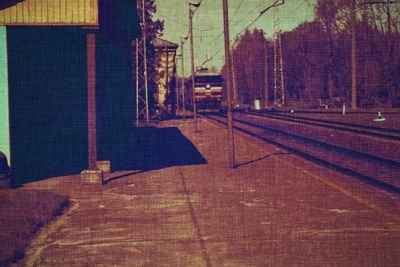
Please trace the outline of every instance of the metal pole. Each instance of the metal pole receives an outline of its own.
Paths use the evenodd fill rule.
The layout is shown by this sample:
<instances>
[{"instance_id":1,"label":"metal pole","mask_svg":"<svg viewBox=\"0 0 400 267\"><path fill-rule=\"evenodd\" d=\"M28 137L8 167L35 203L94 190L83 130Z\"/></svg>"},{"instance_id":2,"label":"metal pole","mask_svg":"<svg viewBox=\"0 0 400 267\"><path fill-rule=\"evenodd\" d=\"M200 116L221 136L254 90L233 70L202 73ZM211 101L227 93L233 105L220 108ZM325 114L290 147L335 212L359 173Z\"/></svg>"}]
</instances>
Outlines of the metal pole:
<instances>
[{"instance_id":1,"label":"metal pole","mask_svg":"<svg viewBox=\"0 0 400 267\"><path fill-rule=\"evenodd\" d=\"M145 92L145 97L146 105L145 103L146 111L146 120L147 124L149 122L149 118L148 95L148 82L147 77L148 79L147 70L147 48L146 27L145 8L145 3L144 5L145 0L142 0L142 6L143 26L143 43L144 63L144 72Z\"/></svg>"},{"instance_id":2,"label":"metal pole","mask_svg":"<svg viewBox=\"0 0 400 267\"><path fill-rule=\"evenodd\" d=\"M87 70L88 100L88 166L89 170L96 170L97 152L96 129L96 61L95 57L96 43L96 37L94 33L87 33Z\"/></svg>"},{"instance_id":3,"label":"metal pole","mask_svg":"<svg viewBox=\"0 0 400 267\"><path fill-rule=\"evenodd\" d=\"M233 91L233 103L234 109L236 106L238 101L237 100L237 85L235 73L235 68L234 51L234 46L232 46L232 52L231 56L232 66L232 73Z\"/></svg>"},{"instance_id":4,"label":"metal pole","mask_svg":"<svg viewBox=\"0 0 400 267\"><path fill-rule=\"evenodd\" d=\"M391 0L387 0L387 31L389 35L391 32L391 15L390 11L391 5Z\"/></svg>"},{"instance_id":5,"label":"metal pole","mask_svg":"<svg viewBox=\"0 0 400 267\"><path fill-rule=\"evenodd\" d=\"M181 38L181 71L182 71L181 76L181 86L182 104L182 110L184 113L185 109L185 96L184 75L184 58L183 39Z\"/></svg>"},{"instance_id":6,"label":"metal pole","mask_svg":"<svg viewBox=\"0 0 400 267\"><path fill-rule=\"evenodd\" d=\"M278 102L277 101L277 85L278 81L277 72L277 64L278 60L277 51L277 41L275 36L274 45L274 103Z\"/></svg>"},{"instance_id":7,"label":"metal pole","mask_svg":"<svg viewBox=\"0 0 400 267\"><path fill-rule=\"evenodd\" d=\"M193 37L193 11L191 10L190 3L189 6L189 22L190 40L191 60L191 67L192 77L191 75L192 83L192 93L193 101L192 99L193 107L193 115L195 131L196 132L198 131L197 116L196 104L195 97L195 76L194 78L195 72L194 56Z\"/></svg>"},{"instance_id":8,"label":"metal pole","mask_svg":"<svg viewBox=\"0 0 400 267\"><path fill-rule=\"evenodd\" d=\"M235 168L234 141L233 127L232 108L231 89L231 85L232 69L230 56L229 33L229 27L228 0L223 0L223 11L224 31L224 35L225 57L225 64L227 67L226 75L227 97L227 108L228 130L227 134L228 144L228 156L229 168Z\"/></svg>"},{"instance_id":9,"label":"metal pole","mask_svg":"<svg viewBox=\"0 0 400 267\"><path fill-rule=\"evenodd\" d=\"M281 32L279 32L279 49L280 65L281 71L280 69L281 79L282 100L282 104L285 105L285 90L284 75L283 60L282 49L282 45Z\"/></svg>"},{"instance_id":10,"label":"metal pole","mask_svg":"<svg viewBox=\"0 0 400 267\"><path fill-rule=\"evenodd\" d=\"M177 74L177 68L176 70L177 65L176 50L174 50L173 53L173 76L175 79L174 85L175 99L175 103L174 116L177 116L179 108L179 101L180 103L179 96L179 88L177 78L176 72Z\"/></svg>"},{"instance_id":11,"label":"metal pole","mask_svg":"<svg viewBox=\"0 0 400 267\"><path fill-rule=\"evenodd\" d=\"M172 96L171 91L170 93L169 78L169 56L168 49L169 48L165 47L166 53L166 61L165 70L166 76L165 85L166 95L167 95L169 100L167 101L166 102L168 115L169 113L170 115L169 110L169 105L171 105L171 114L172 112L173 100L171 96Z\"/></svg>"},{"instance_id":12,"label":"metal pole","mask_svg":"<svg viewBox=\"0 0 400 267\"><path fill-rule=\"evenodd\" d=\"M268 73L268 44L266 41L265 46L265 54L264 61L265 59L264 66L264 70L265 82L264 107L267 108L268 108L269 104L269 96Z\"/></svg>"},{"instance_id":13,"label":"metal pole","mask_svg":"<svg viewBox=\"0 0 400 267\"><path fill-rule=\"evenodd\" d=\"M357 69L357 64L356 62L357 58L357 54L356 33L356 0L352 0L351 20L352 28L352 96L351 100L352 108L355 109L357 108L357 73L356 75Z\"/></svg>"},{"instance_id":14,"label":"metal pole","mask_svg":"<svg viewBox=\"0 0 400 267\"><path fill-rule=\"evenodd\" d=\"M139 39L136 39L136 52L135 50L136 58L136 125L138 128L139 124Z\"/></svg>"}]
</instances>

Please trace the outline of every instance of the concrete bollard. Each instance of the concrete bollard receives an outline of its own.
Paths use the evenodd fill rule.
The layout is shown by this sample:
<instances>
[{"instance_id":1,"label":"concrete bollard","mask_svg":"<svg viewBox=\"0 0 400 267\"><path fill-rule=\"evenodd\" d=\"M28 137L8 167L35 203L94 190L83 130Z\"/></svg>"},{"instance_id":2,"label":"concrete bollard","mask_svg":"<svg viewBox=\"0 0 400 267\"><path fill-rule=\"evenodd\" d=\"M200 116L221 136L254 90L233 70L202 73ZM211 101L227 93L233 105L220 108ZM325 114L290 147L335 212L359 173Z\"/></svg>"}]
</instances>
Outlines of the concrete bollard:
<instances>
[{"instance_id":1,"label":"concrete bollard","mask_svg":"<svg viewBox=\"0 0 400 267\"><path fill-rule=\"evenodd\" d=\"M110 161L97 161L96 164L97 169L101 171L102 171L104 176L107 177L110 175L111 171L111 165Z\"/></svg>"},{"instance_id":2,"label":"concrete bollard","mask_svg":"<svg viewBox=\"0 0 400 267\"><path fill-rule=\"evenodd\" d=\"M93 184L91 185L98 184L104 184L106 178L110 177L111 169L111 165L110 161L96 161L96 170L83 170L80 175L81 177L81 182L84 184Z\"/></svg>"},{"instance_id":3,"label":"concrete bollard","mask_svg":"<svg viewBox=\"0 0 400 267\"><path fill-rule=\"evenodd\" d=\"M343 103L342 110L342 114L345 115L346 113L346 105L347 104Z\"/></svg>"},{"instance_id":4,"label":"concrete bollard","mask_svg":"<svg viewBox=\"0 0 400 267\"><path fill-rule=\"evenodd\" d=\"M83 170L80 175L82 184L88 184L92 185L97 184L102 184L103 182L103 174L101 170Z\"/></svg>"}]
</instances>

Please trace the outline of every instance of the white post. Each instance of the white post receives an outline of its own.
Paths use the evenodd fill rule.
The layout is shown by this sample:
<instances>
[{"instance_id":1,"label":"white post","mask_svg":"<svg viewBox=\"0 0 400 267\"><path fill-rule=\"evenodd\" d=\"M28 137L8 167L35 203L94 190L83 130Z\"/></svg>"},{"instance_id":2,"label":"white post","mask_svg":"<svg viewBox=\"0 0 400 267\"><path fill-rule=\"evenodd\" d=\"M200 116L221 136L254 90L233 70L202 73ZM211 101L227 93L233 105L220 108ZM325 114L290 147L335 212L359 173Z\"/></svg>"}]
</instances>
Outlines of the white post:
<instances>
[{"instance_id":1,"label":"white post","mask_svg":"<svg viewBox=\"0 0 400 267\"><path fill-rule=\"evenodd\" d=\"M9 99L8 76L8 68L7 45L7 35L5 26L0 26L0 149L7 157L9 165L11 165L11 161L10 140L10 135L9 112Z\"/></svg>"}]
</instances>

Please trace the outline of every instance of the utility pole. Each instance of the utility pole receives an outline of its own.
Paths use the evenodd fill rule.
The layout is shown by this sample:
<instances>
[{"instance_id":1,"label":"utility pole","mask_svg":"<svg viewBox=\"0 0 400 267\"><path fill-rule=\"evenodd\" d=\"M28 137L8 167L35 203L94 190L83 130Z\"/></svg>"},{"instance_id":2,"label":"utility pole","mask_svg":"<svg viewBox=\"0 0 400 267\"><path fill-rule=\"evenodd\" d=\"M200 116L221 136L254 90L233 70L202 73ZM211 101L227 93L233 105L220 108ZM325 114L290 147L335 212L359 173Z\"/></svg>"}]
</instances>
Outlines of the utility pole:
<instances>
[{"instance_id":1,"label":"utility pole","mask_svg":"<svg viewBox=\"0 0 400 267\"><path fill-rule=\"evenodd\" d=\"M280 22L279 9L277 5L274 8L274 102L278 104L279 101L283 105L285 105L285 97L284 76L282 52L281 33Z\"/></svg>"},{"instance_id":2,"label":"utility pole","mask_svg":"<svg viewBox=\"0 0 400 267\"><path fill-rule=\"evenodd\" d=\"M235 108L238 102L238 96L237 85L235 72L235 68L234 51L234 47L232 44L232 52L231 56L232 66L232 72L233 90L233 102L234 108Z\"/></svg>"},{"instance_id":3,"label":"utility pole","mask_svg":"<svg viewBox=\"0 0 400 267\"><path fill-rule=\"evenodd\" d=\"M195 132L198 132L197 113L196 107L195 92L195 76L194 78L195 72L194 54L193 39L193 17L194 13L192 9L191 10L191 6L198 7L200 6L200 3L195 4L191 3L189 3L189 28L190 40L191 60L191 77L192 83L191 81L192 87L192 98L193 114L194 126Z\"/></svg>"},{"instance_id":4,"label":"utility pole","mask_svg":"<svg viewBox=\"0 0 400 267\"><path fill-rule=\"evenodd\" d=\"M184 69L184 51L183 47L184 43L184 40L187 40L187 37L182 37L180 38L181 40L181 87L182 105L182 110L184 113L185 109L185 86Z\"/></svg>"},{"instance_id":5,"label":"utility pole","mask_svg":"<svg viewBox=\"0 0 400 267\"><path fill-rule=\"evenodd\" d=\"M177 116L177 114L180 109L179 107L180 107L180 89L178 85L180 83L176 80L178 79L175 79L175 98L176 102L175 107L175 116ZM177 72L176 66L177 66L176 58L176 54L175 53L174 60L174 64L173 71L176 72Z\"/></svg>"},{"instance_id":6,"label":"utility pole","mask_svg":"<svg viewBox=\"0 0 400 267\"><path fill-rule=\"evenodd\" d=\"M351 103L352 109L356 109L357 107L357 61L356 63L357 57L357 53L356 32L356 0L352 0L351 14L351 18L352 44L352 58L351 56L352 64L352 92Z\"/></svg>"},{"instance_id":7,"label":"utility pole","mask_svg":"<svg viewBox=\"0 0 400 267\"><path fill-rule=\"evenodd\" d=\"M264 74L265 84L264 101L264 108L268 108L269 104L269 86L268 81L269 83L268 74L268 44L266 41L265 45L264 50L265 55L264 60Z\"/></svg>"},{"instance_id":8,"label":"utility pole","mask_svg":"<svg viewBox=\"0 0 400 267\"><path fill-rule=\"evenodd\" d=\"M224 32L224 36L225 58L225 64L227 67L226 75L227 97L227 108L228 130L227 134L228 144L228 156L229 168L235 168L235 156L233 126L232 110L231 87L232 67L231 65L230 52L229 37L230 39L229 30L229 23L228 4L228 0L223 0L223 10Z\"/></svg>"},{"instance_id":9,"label":"utility pole","mask_svg":"<svg viewBox=\"0 0 400 267\"><path fill-rule=\"evenodd\" d=\"M389 35L391 32L391 15L390 11L391 5L391 0L387 0L387 4L386 2L387 6L387 31Z\"/></svg>"},{"instance_id":10,"label":"utility pole","mask_svg":"<svg viewBox=\"0 0 400 267\"><path fill-rule=\"evenodd\" d=\"M172 99L172 94L170 89L169 72L169 53L167 45L165 48L166 58L166 63L165 70L166 74L165 79L165 86L166 94L168 97L166 102L166 106L168 113L173 111L174 99ZM171 106L171 110L169 109Z\"/></svg>"}]
</instances>

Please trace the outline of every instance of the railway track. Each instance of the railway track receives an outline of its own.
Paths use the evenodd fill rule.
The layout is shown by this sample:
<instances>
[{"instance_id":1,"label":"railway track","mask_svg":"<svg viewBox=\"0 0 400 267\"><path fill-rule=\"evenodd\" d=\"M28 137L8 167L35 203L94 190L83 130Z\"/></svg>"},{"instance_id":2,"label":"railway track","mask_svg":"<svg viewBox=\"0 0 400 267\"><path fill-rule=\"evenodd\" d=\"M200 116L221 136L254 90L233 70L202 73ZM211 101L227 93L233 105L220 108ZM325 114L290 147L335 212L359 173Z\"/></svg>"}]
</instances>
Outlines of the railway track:
<instances>
[{"instance_id":1,"label":"railway track","mask_svg":"<svg viewBox=\"0 0 400 267\"><path fill-rule=\"evenodd\" d=\"M380 153L374 153L366 151L362 149L357 149L351 146L346 146L346 139L351 137L347 136L340 142L335 144L323 139L314 138L313 134L307 134L307 132L299 132L293 131L293 121L288 121L288 127L284 127L280 121L280 125L271 123L271 118L249 114L242 114L234 115L234 128L237 130L277 146L283 149L324 166L331 168L356 178L374 186L393 193L400 194L400 160L385 156ZM221 114L216 115L204 115L209 119L213 120L221 124L227 125L225 116ZM381 139L382 137L366 135L375 141L367 141L377 146L386 140L390 140L396 143L400 149L400 143L391 139ZM334 128L329 128L329 134L334 130L336 135L338 131L344 131ZM361 132L350 131L352 135L356 134L361 136ZM320 127L320 126L304 124L310 127ZM393 144L389 144L395 151L397 147L393 147Z\"/></svg>"},{"instance_id":2,"label":"railway track","mask_svg":"<svg viewBox=\"0 0 400 267\"><path fill-rule=\"evenodd\" d=\"M345 122L327 120L314 118L304 117L296 115L277 114L269 113L263 113L257 112L249 111L245 114L251 114L257 116L279 120L305 124L307 125L323 127L331 129L349 132L366 135L387 139L400 141L400 130L388 128L370 126L368 125L363 125Z\"/></svg>"},{"instance_id":3,"label":"railway track","mask_svg":"<svg viewBox=\"0 0 400 267\"><path fill-rule=\"evenodd\" d=\"M329 121L329 124L316 122L311 123L307 120L297 119L292 117L286 118L277 118L273 116L266 116L263 114L251 112L246 114L240 113L234 115L237 117L243 117L247 120L251 120L257 123L268 121L268 125L273 126L273 128L278 130L281 129L286 132L303 136L307 136L316 140L336 146L348 148L363 153L376 155L383 158L400 162L400 141L395 131L393 135L388 135L383 127L383 134L380 128L374 127L376 131L372 132L369 130L370 126L351 124L350 126L341 125L337 126L335 122ZM355 125L359 128L354 129Z\"/></svg>"}]
</instances>

